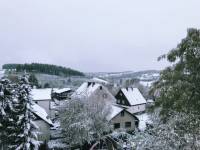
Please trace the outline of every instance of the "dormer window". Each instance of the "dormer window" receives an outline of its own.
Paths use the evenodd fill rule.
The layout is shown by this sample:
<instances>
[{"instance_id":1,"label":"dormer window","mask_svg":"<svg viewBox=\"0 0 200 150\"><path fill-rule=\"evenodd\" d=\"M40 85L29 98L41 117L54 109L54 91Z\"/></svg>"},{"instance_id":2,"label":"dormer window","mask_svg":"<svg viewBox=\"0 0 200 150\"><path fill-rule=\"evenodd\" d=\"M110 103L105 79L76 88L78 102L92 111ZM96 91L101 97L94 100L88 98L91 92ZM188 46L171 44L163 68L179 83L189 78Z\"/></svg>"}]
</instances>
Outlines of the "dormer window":
<instances>
[{"instance_id":1,"label":"dormer window","mask_svg":"<svg viewBox=\"0 0 200 150\"><path fill-rule=\"evenodd\" d=\"M95 84L95 82L93 82L92 85L93 87Z\"/></svg>"},{"instance_id":2,"label":"dormer window","mask_svg":"<svg viewBox=\"0 0 200 150\"><path fill-rule=\"evenodd\" d=\"M125 103L125 101L123 99L122 102L123 106Z\"/></svg>"},{"instance_id":3,"label":"dormer window","mask_svg":"<svg viewBox=\"0 0 200 150\"><path fill-rule=\"evenodd\" d=\"M88 87L93 83L89 82L88 82Z\"/></svg>"}]
</instances>

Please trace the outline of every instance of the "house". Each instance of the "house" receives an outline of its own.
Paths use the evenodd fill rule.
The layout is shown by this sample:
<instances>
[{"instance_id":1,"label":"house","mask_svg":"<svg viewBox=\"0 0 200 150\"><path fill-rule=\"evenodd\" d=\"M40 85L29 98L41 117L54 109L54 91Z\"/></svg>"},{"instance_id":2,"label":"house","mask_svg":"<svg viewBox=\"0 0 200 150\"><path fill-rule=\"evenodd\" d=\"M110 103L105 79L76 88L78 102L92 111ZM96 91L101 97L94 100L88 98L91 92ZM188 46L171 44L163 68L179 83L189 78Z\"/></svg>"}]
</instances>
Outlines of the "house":
<instances>
[{"instance_id":1,"label":"house","mask_svg":"<svg viewBox=\"0 0 200 150\"><path fill-rule=\"evenodd\" d=\"M138 127L139 121L137 117L129 112L125 109L117 106L115 105L111 105L111 109L110 113L107 118L108 120L113 126L115 130L120 129L125 129L127 131L133 131Z\"/></svg>"},{"instance_id":2,"label":"house","mask_svg":"<svg viewBox=\"0 0 200 150\"><path fill-rule=\"evenodd\" d=\"M116 100L115 97L111 94L105 86L99 83L93 82L92 82L88 81L90 82L85 82L72 94L71 98L74 99L96 99L100 101L103 100L107 102L113 102L113 104Z\"/></svg>"},{"instance_id":3,"label":"house","mask_svg":"<svg viewBox=\"0 0 200 150\"><path fill-rule=\"evenodd\" d=\"M111 84L109 82L103 79L102 79L95 77L91 79L91 81L105 85Z\"/></svg>"},{"instance_id":4,"label":"house","mask_svg":"<svg viewBox=\"0 0 200 150\"><path fill-rule=\"evenodd\" d=\"M111 94L105 86L99 83L93 82L87 81L89 82L84 82L72 95L72 99L89 100L95 100L105 102L105 106L106 105L111 107L110 112L107 117L107 120L113 125L114 129L125 129L128 131L133 131L138 124L138 120L137 117L129 112L125 109L116 105L116 101L115 97Z\"/></svg>"},{"instance_id":5,"label":"house","mask_svg":"<svg viewBox=\"0 0 200 150\"><path fill-rule=\"evenodd\" d=\"M117 94L115 97L117 99L116 103L119 105L120 105L125 108L130 112L133 113L137 113L144 112L146 108L146 103L147 103L145 99L137 88L122 88Z\"/></svg>"},{"instance_id":6,"label":"house","mask_svg":"<svg viewBox=\"0 0 200 150\"><path fill-rule=\"evenodd\" d=\"M50 127L53 127L53 124L51 120L46 112L44 108L43 108L37 104L34 104L30 107L32 107L32 111L33 113L36 117L36 120L35 118L34 123L37 125L38 129L37 129L39 133L38 138L38 140L43 142L47 141L45 142L49 141L50 137Z\"/></svg>"},{"instance_id":7,"label":"house","mask_svg":"<svg viewBox=\"0 0 200 150\"><path fill-rule=\"evenodd\" d=\"M63 88L61 89L53 89L51 95L52 93L52 98L59 100L65 100L69 98L72 92L73 91L69 88Z\"/></svg>"},{"instance_id":8,"label":"house","mask_svg":"<svg viewBox=\"0 0 200 150\"><path fill-rule=\"evenodd\" d=\"M34 102L43 108L44 108L48 115L50 115L51 111L50 113L51 109L51 102L52 98L51 97L52 89L50 88L46 88L44 89L32 89L31 94L32 97Z\"/></svg>"}]
</instances>

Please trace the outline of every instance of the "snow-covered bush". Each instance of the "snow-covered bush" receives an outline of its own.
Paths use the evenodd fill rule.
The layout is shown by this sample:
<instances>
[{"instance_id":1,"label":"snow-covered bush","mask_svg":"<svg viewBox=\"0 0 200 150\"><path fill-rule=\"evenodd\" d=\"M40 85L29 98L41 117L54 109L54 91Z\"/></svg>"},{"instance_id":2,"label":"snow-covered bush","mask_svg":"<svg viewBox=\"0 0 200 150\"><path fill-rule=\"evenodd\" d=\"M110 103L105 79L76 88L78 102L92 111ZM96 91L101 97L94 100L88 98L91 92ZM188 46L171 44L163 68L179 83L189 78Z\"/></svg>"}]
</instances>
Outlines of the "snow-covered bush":
<instances>
[{"instance_id":1,"label":"snow-covered bush","mask_svg":"<svg viewBox=\"0 0 200 150\"><path fill-rule=\"evenodd\" d=\"M99 102L91 100L72 100L67 103L65 108L64 109L60 111L61 125L65 139L65 142L71 145L81 145L85 143L85 142L90 143L90 142L100 140L101 138L104 134L106 132L110 129L110 125L106 119L106 117L109 111L109 107L103 102Z\"/></svg>"},{"instance_id":2,"label":"snow-covered bush","mask_svg":"<svg viewBox=\"0 0 200 150\"><path fill-rule=\"evenodd\" d=\"M138 150L148 149L161 150L159 149L166 150L187 149L200 149L199 141L200 135L200 125L199 127L200 118L196 118L196 115L191 114L187 114L174 112L168 120L164 122L160 119L158 111L154 111L156 112L152 115L152 125L149 129L144 132L140 132L136 133L136 137L135 135L133 140L136 144Z\"/></svg>"}]
</instances>

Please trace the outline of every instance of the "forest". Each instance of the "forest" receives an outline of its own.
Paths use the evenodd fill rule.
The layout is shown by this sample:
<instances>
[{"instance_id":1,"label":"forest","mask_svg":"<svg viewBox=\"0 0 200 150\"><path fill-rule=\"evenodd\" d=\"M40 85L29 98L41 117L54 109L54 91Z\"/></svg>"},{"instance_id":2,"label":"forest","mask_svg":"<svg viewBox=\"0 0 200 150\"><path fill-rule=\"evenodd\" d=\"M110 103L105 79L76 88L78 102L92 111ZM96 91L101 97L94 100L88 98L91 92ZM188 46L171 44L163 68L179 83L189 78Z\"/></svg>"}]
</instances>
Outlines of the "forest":
<instances>
[{"instance_id":1,"label":"forest","mask_svg":"<svg viewBox=\"0 0 200 150\"><path fill-rule=\"evenodd\" d=\"M8 70L15 70L17 72L23 72L25 71L31 73L40 73L52 75L62 76L66 77L71 76L84 76L84 73L80 72L81 71L74 70L70 68L68 68L61 66L53 65L49 64L33 63L29 64L25 63L26 64L4 64L2 67L3 69Z\"/></svg>"}]
</instances>

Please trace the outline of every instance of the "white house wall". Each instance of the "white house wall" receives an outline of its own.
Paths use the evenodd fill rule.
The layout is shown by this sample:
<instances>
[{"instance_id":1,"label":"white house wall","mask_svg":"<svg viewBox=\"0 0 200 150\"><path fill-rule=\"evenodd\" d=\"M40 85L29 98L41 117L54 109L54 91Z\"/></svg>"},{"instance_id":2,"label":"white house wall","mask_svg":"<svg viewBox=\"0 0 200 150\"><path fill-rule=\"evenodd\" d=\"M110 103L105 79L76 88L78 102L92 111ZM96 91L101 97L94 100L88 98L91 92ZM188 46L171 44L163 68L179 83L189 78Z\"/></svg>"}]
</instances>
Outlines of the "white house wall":
<instances>
[{"instance_id":1,"label":"white house wall","mask_svg":"<svg viewBox=\"0 0 200 150\"><path fill-rule=\"evenodd\" d=\"M140 105L130 106L128 109L129 112L133 114L134 113L144 112L146 108L146 104L144 104Z\"/></svg>"},{"instance_id":2,"label":"white house wall","mask_svg":"<svg viewBox=\"0 0 200 150\"><path fill-rule=\"evenodd\" d=\"M121 116L121 113L120 113L112 119L110 120L112 121L110 121L113 126L115 123L120 123L120 128L122 129L126 129L127 131L131 131L135 130L135 121L136 121L134 117L130 114L125 111L124 114L124 116ZM131 122L131 127L127 128L125 126L125 122Z\"/></svg>"},{"instance_id":3,"label":"white house wall","mask_svg":"<svg viewBox=\"0 0 200 150\"><path fill-rule=\"evenodd\" d=\"M50 116L51 115L50 112L49 104L50 100L43 100L39 101L35 101L38 105L45 109L46 113Z\"/></svg>"},{"instance_id":4,"label":"white house wall","mask_svg":"<svg viewBox=\"0 0 200 150\"><path fill-rule=\"evenodd\" d=\"M38 136L38 140L40 141L44 141L42 142L46 141L49 141L50 139L50 128L49 123L48 125L45 121L41 120L35 120L34 122L38 127L39 135Z\"/></svg>"},{"instance_id":5,"label":"white house wall","mask_svg":"<svg viewBox=\"0 0 200 150\"><path fill-rule=\"evenodd\" d=\"M116 100L114 96L104 87L101 88L103 89L98 88L89 98L91 99L102 100L106 102L115 102Z\"/></svg>"}]
</instances>

